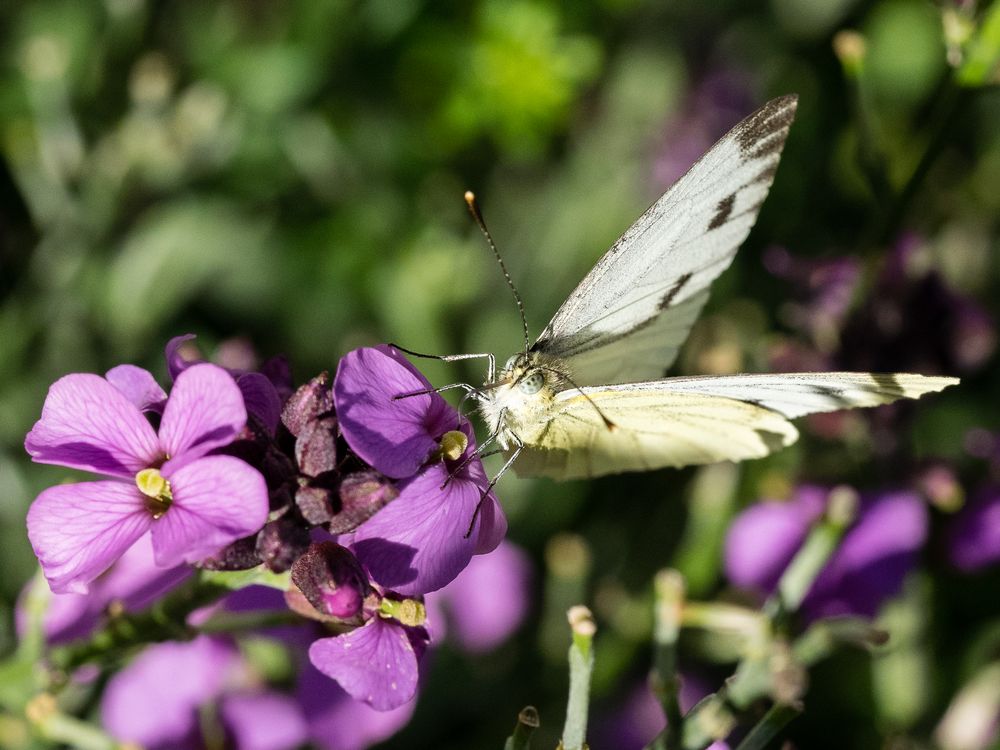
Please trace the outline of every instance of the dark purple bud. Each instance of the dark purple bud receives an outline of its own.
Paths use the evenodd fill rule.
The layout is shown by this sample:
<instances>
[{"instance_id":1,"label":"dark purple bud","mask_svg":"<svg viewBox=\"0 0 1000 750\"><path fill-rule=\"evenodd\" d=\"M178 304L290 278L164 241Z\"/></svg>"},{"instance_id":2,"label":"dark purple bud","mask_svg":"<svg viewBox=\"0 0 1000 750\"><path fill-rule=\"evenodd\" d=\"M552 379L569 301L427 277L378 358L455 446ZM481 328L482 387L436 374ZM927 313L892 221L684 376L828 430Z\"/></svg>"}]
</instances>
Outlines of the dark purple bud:
<instances>
[{"instance_id":1,"label":"dark purple bud","mask_svg":"<svg viewBox=\"0 0 1000 750\"><path fill-rule=\"evenodd\" d=\"M308 383L300 387L288 400L284 407L281 417L283 423L294 436L298 437L307 424L319 417L333 412L334 406L332 390L330 386L328 373L324 372L314 378Z\"/></svg>"},{"instance_id":2,"label":"dark purple bud","mask_svg":"<svg viewBox=\"0 0 1000 750\"><path fill-rule=\"evenodd\" d=\"M298 434L295 447L295 453L300 473L310 477L316 477L336 468L336 419L332 417L324 417L311 420L304 424Z\"/></svg>"},{"instance_id":3,"label":"dark purple bud","mask_svg":"<svg viewBox=\"0 0 1000 750\"><path fill-rule=\"evenodd\" d=\"M307 551L295 561L291 571L291 579L311 605L321 614L343 619L349 619L359 613L370 588L366 574L352 553L345 548L332 542L325 541L310 545Z\"/></svg>"},{"instance_id":4,"label":"dark purple bud","mask_svg":"<svg viewBox=\"0 0 1000 750\"><path fill-rule=\"evenodd\" d=\"M398 491L391 480L374 471L361 471L344 476L339 488L340 510L330 521L328 529L332 534L345 533L356 528L371 517L379 510L398 496Z\"/></svg>"},{"instance_id":5,"label":"dark purple bud","mask_svg":"<svg viewBox=\"0 0 1000 750\"><path fill-rule=\"evenodd\" d=\"M250 569L260 564L261 560L256 550L257 535L241 538L224 548L211 557L201 561L200 567L210 570L216 570L229 571Z\"/></svg>"},{"instance_id":6,"label":"dark purple bud","mask_svg":"<svg viewBox=\"0 0 1000 750\"><path fill-rule=\"evenodd\" d=\"M270 380L275 387L283 404L292 394L294 389L290 365L286 357L279 354L268 359L259 366L258 371Z\"/></svg>"},{"instance_id":7,"label":"dark purple bud","mask_svg":"<svg viewBox=\"0 0 1000 750\"><path fill-rule=\"evenodd\" d=\"M305 486L298 489L295 496L295 502L303 518L312 525L320 525L328 522L333 518L334 513L330 497L332 490L322 487Z\"/></svg>"},{"instance_id":8,"label":"dark purple bud","mask_svg":"<svg viewBox=\"0 0 1000 750\"><path fill-rule=\"evenodd\" d=\"M278 573L288 570L292 564L308 547L310 540L308 530L288 518L280 518L265 525L257 537L256 550L262 562L271 570Z\"/></svg>"}]
</instances>

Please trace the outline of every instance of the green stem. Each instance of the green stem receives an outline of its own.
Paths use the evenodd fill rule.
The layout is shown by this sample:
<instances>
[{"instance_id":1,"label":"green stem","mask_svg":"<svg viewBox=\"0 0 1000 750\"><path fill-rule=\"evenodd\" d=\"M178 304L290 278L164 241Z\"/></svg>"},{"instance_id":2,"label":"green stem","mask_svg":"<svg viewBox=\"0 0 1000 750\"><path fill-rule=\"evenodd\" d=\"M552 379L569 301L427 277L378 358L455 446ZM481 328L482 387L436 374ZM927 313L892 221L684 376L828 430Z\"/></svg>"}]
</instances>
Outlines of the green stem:
<instances>
[{"instance_id":1,"label":"green stem","mask_svg":"<svg viewBox=\"0 0 1000 750\"><path fill-rule=\"evenodd\" d=\"M826 516L812 529L803 545L780 578L776 594L764 605L764 613L775 621L786 614L797 610L853 520L856 513L857 497L853 490L846 488L836 488L830 494Z\"/></svg>"},{"instance_id":2,"label":"green stem","mask_svg":"<svg viewBox=\"0 0 1000 750\"><path fill-rule=\"evenodd\" d=\"M966 103L971 97L972 89L958 88L949 80L943 86L942 100L935 105L934 110L938 115L928 144L910 177L891 205L876 235L876 241L880 246L890 242L896 235L910 205L920 188L924 179L943 149L953 124L957 121Z\"/></svg>"},{"instance_id":3,"label":"green stem","mask_svg":"<svg viewBox=\"0 0 1000 750\"><path fill-rule=\"evenodd\" d=\"M801 708L793 705L774 704L738 746L735 750L763 750L784 728L791 720L801 714Z\"/></svg>"},{"instance_id":4,"label":"green stem","mask_svg":"<svg viewBox=\"0 0 1000 750\"><path fill-rule=\"evenodd\" d=\"M197 631L186 624L187 617L194 611L216 601L231 591L229 587L214 581L208 581L200 574L193 577L145 612L114 616L106 626L86 640L54 648L49 653L49 662L53 670L52 681L57 685L80 666L92 662L102 662L136 646L176 639L187 640L197 635Z\"/></svg>"},{"instance_id":5,"label":"green stem","mask_svg":"<svg viewBox=\"0 0 1000 750\"><path fill-rule=\"evenodd\" d=\"M504 746L504 750L529 750L531 737L541 724L537 710L532 706L527 706L519 712L517 723L512 734L506 741Z\"/></svg>"},{"instance_id":6,"label":"green stem","mask_svg":"<svg viewBox=\"0 0 1000 750\"><path fill-rule=\"evenodd\" d=\"M591 613L586 607L575 606L567 613L572 630L573 642L569 650L570 683L566 717L561 744L562 750L584 750L585 746L589 701L590 682L594 661L594 655L592 644L596 628Z\"/></svg>"},{"instance_id":7,"label":"green stem","mask_svg":"<svg viewBox=\"0 0 1000 750\"><path fill-rule=\"evenodd\" d=\"M677 672L677 643L680 631L685 595L685 583L680 573L674 570L661 570L654 580L654 655L651 679L653 690L658 696L664 709L667 721L666 729L653 744L654 750L672 750L678 747L682 722L682 714L679 702L680 681Z\"/></svg>"}]
</instances>

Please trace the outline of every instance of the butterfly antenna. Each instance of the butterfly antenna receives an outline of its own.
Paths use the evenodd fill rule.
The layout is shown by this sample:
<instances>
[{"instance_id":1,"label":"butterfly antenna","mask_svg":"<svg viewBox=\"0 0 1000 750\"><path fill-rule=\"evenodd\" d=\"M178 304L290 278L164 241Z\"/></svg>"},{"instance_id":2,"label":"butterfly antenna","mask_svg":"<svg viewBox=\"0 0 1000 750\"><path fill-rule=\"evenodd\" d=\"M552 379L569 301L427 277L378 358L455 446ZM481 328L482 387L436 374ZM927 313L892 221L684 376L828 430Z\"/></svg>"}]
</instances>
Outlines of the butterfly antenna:
<instances>
[{"instance_id":1,"label":"butterfly antenna","mask_svg":"<svg viewBox=\"0 0 1000 750\"><path fill-rule=\"evenodd\" d=\"M523 303L496 245L486 225L474 193L466 190L464 197L469 210L487 241L513 294L519 313L522 324L526 355L530 347L528 327Z\"/></svg>"}]
</instances>

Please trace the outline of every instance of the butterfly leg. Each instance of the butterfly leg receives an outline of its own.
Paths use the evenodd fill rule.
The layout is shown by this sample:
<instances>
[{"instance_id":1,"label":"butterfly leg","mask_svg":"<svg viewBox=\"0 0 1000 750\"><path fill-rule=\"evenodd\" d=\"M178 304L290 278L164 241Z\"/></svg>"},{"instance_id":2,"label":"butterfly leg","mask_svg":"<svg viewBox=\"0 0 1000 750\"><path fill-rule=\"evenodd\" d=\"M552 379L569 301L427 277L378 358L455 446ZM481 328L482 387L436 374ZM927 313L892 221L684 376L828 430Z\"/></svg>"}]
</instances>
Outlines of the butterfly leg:
<instances>
[{"instance_id":1,"label":"butterfly leg","mask_svg":"<svg viewBox=\"0 0 1000 750\"><path fill-rule=\"evenodd\" d=\"M516 447L510 457L505 463L483 491L472 516L469 527L464 538L468 538L471 534L482 507L490 492L504 473L511 467L525 446L519 437L511 432L511 438Z\"/></svg>"},{"instance_id":2,"label":"butterfly leg","mask_svg":"<svg viewBox=\"0 0 1000 750\"><path fill-rule=\"evenodd\" d=\"M447 362L484 358L488 359L488 373L487 382L491 382L495 379L496 365L495 356L491 353L456 354L454 355L438 355L421 353L410 350L396 344L390 342L390 346L412 356L429 359L434 359Z\"/></svg>"},{"instance_id":3,"label":"butterfly leg","mask_svg":"<svg viewBox=\"0 0 1000 750\"><path fill-rule=\"evenodd\" d=\"M431 388L399 394L393 395L393 401L433 393L439 393L456 388L463 388L466 392L467 396L480 392L475 387L465 383L457 383L435 388Z\"/></svg>"}]
</instances>

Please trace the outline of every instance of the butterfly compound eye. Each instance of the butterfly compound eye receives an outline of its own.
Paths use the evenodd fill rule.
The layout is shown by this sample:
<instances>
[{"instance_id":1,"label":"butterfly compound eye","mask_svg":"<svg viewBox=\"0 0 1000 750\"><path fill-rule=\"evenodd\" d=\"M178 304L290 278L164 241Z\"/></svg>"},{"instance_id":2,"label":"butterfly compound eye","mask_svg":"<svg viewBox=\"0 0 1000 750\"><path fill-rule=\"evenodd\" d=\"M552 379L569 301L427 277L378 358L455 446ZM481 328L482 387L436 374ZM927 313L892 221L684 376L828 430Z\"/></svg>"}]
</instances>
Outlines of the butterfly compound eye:
<instances>
[{"instance_id":1,"label":"butterfly compound eye","mask_svg":"<svg viewBox=\"0 0 1000 750\"><path fill-rule=\"evenodd\" d=\"M530 373L521 379L518 384L519 391L527 395L531 395L539 392L544 384L544 377L542 373L536 370Z\"/></svg>"}]
</instances>

